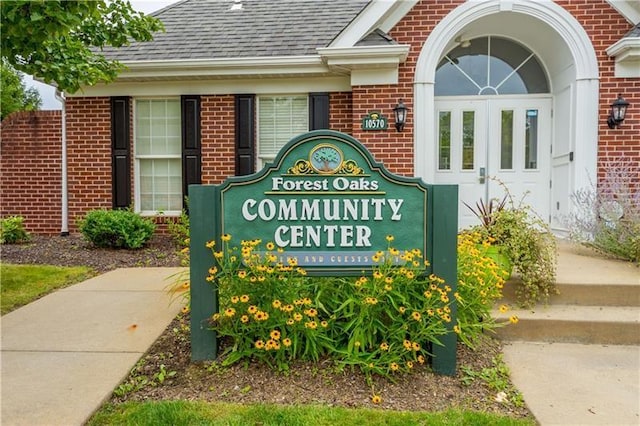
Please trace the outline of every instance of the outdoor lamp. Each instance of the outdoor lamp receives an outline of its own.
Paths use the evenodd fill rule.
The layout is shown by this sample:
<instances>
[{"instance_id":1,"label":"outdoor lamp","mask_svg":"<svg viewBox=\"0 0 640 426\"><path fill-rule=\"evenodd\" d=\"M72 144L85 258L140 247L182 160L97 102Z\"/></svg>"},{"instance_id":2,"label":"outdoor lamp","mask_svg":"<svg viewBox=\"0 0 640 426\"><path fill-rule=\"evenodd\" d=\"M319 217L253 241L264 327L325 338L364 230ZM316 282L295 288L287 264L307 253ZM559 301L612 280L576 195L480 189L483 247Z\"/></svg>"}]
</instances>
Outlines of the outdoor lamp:
<instances>
[{"instance_id":1,"label":"outdoor lamp","mask_svg":"<svg viewBox=\"0 0 640 426\"><path fill-rule=\"evenodd\" d=\"M618 97L611 105L611 109L610 114L607 120L607 123L610 129L617 127L619 128L620 124L624 120L627 108L630 104L619 94Z\"/></svg>"},{"instance_id":2,"label":"outdoor lamp","mask_svg":"<svg viewBox=\"0 0 640 426\"><path fill-rule=\"evenodd\" d=\"M400 99L397 105L393 109L395 117L395 126L398 132L402 131L406 122L407 108L404 104L402 99Z\"/></svg>"}]
</instances>

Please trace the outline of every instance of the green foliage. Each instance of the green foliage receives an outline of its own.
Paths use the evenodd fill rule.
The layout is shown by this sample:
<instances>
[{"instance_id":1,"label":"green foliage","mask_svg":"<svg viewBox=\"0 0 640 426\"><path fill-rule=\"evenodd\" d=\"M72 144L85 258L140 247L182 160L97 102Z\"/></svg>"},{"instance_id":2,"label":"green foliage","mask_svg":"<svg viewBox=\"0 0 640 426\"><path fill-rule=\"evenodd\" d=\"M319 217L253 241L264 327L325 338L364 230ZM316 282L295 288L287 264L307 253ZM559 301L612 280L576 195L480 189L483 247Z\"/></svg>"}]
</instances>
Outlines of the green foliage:
<instances>
[{"instance_id":1,"label":"green foliage","mask_svg":"<svg viewBox=\"0 0 640 426\"><path fill-rule=\"evenodd\" d=\"M109 60L101 53L102 49L109 46L118 47L129 45L131 41L150 41L153 33L163 29L161 22L154 18L135 11L127 0L79 0L73 1L51 0L3 0L0 5L2 39L0 47L2 54L16 69L41 78L47 83L56 84L59 89L73 94L83 85L93 85L99 82L111 82L125 66L117 62Z\"/></svg>"},{"instance_id":2,"label":"green foliage","mask_svg":"<svg viewBox=\"0 0 640 426\"><path fill-rule=\"evenodd\" d=\"M19 216L10 216L0 220L0 244L12 244L27 241L29 240L29 235L25 230L23 217Z\"/></svg>"},{"instance_id":3,"label":"green foliage","mask_svg":"<svg viewBox=\"0 0 640 426\"><path fill-rule=\"evenodd\" d=\"M187 401L169 401L127 402L123 404L107 404L88 422L88 426L113 425L209 425L213 426L268 425L361 426L416 426L420 425L441 426L458 425L526 426L536 425L533 419L518 419L495 415L495 414L454 409L435 413L368 409L353 409L323 405L236 404L219 402Z\"/></svg>"},{"instance_id":4,"label":"green foliage","mask_svg":"<svg viewBox=\"0 0 640 426\"><path fill-rule=\"evenodd\" d=\"M575 209L568 219L567 224L570 231L570 238L575 241L589 245L602 252L616 257L634 262L640 263L640 186L636 180L640 173L640 165L624 159L609 159L603 162L604 175L597 187L593 184L587 188L576 191L572 196Z\"/></svg>"},{"instance_id":5,"label":"green foliage","mask_svg":"<svg viewBox=\"0 0 640 426\"><path fill-rule=\"evenodd\" d=\"M241 248L229 246L229 236L223 236L224 248L213 253L218 265L210 268L208 281L218 280L220 312L213 316L211 326L221 335L232 339L224 362L228 364L243 360L256 359L285 372L293 359L318 360L321 355L330 354L341 363L359 367L369 377L373 374L388 376L402 372L409 372L413 367L425 362L430 346L439 343L437 338L447 332L446 324L452 321L450 303L452 296L451 287L435 276L424 277L425 264L418 250L401 253L392 247L375 254L374 259L377 265L372 276L355 279L309 279L302 268L297 267L295 260L278 251L272 243L267 243L262 251L261 241L243 241Z\"/></svg>"},{"instance_id":6,"label":"green foliage","mask_svg":"<svg viewBox=\"0 0 640 426\"><path fill-rule=\"evenodd\" d=\"M0 64L0 121L10 114L17 111L34 111L39 109L42 103L40 95L35 88L27 88L23 80L23 75L17 71L9 64L5 58L2 58Z\"/></svg>"},{"instance_id":7,"label":"green foliage","mask_svg":"<svg viewBox=\"0 0 640 426\"><path fill-rule=\"evenodd\" d=\"M472 228L472 232L478 232L484 240L500 246L504 254L508 256L513 266L519 273L522 282L516 289L519 304L523 306L532 306L540 301L547 302L550 295L558 293L555 285L557 250L555 237L551 232L547 223L538 217L532 209L521 201L516 204L504 184L500 183L507 193L509 202L507 207L495 210L492 214L490 223Z\"/></svg>"},{"instance_id":8,"label":"green foliage","mask_svg":"<svg viewBox=\"0 0 640 426\"><path fill-rule=\"evenodd\" d=\"M497 392L496 401L507 404L512 404L517 407L525 406L522 394L511 384L510 377L510 372L502 357L502 353L492 359L493 367L487 367L477 371L470 367L462 365L461 369L463 373L461 380L464 384L469 385L476 380L481 380L491 389Z\"/></svg>"},{"instance_id":9,"label":"green foliage","mask_svg":"<svg viewBox=\"0 0 640 426\"><path fill-rule=\"evenodd\" d=\"M163 384L167 378L173 377L177 374L176 371L168 371L163 363L159 367L159 371L153 374L151 378L144 374L146 361L145 359L140 359L132 369L127 379L114 389L113 394L117 397L122 397L140 390L148 386L158 386Z\"/></svg>"},{"instance_id":10,"label":"green foliage","mask_svg":"<svg viewBox=\"0 0 640 426\"><path fill-rule=\"evenodd\" d=\"M0 266L0 274L2 281L0 288L1 313L5 314L31 302L51 292L56 289L68 286L89 278L95 274L91 269L84 267L65 267L46 265L15 265L3 263Z\"/></svg>"},{"instance_id":11,"label":"green foliage","mask_svg":"<svg viewBox=\"0 0 640 426\"><path fill-rule=\"evenodd\" d=\"M479 232L472 233L467 232L459 235L457 248L458 260L457 266L458 282L456 297L458 307L457 316L459 339L468 346L474 347L477 341L483 337L485 333L505 324L496 322L491 314L496 301L502 298L502 291L505 281L512 266L497 263L491 251L497 247L491 245L490 241L484 240ZM500 310L505 311L509 308L503 305ZM516 322L515 318L512 322Z\"/></svg>"},{"instance_id":12,"label":"green foliage","mask_svg":"<svg viewBox=\"0 0 640 426\"><path fill-rule=\"evenodd\" d=\"M94 210L89 212L82 218L78 222L79 230L87 240L91 242L98 247L136 249L142 247L152 237L155 230L155 224L149 219L145 219L130 210Z\"/></svg>"},{"instance_id":13,"label":"green foliage","mask_svg":"<svg viewBox=\"0 0 640 426\"><path fill-rule=\"evenodd\" d=\"M190 260L189 252L190 240L190 221L186 210L183 210L175 222L168 222L168 230L175 242L180 247L181 263L182 266L189 266Z\"/></svg>"}]
</instances>

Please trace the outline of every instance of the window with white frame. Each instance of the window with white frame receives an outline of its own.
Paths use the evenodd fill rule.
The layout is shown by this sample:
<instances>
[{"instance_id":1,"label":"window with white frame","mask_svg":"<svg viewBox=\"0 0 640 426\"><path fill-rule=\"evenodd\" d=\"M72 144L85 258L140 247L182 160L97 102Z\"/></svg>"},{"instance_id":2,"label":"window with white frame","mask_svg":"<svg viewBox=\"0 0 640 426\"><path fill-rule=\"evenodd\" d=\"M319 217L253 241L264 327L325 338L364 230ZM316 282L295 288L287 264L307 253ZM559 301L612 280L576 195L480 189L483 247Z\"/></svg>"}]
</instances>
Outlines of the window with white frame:
<instances>
[{"instance_id":1,"label":"window with white frame","mask_svg":"<svg viewBox=\"0 0 640 426\"><path fill-rule=\"evenodd\" d=\"M171 215L180 213L183 205L182 182L181 131L181 108L180 99L176 98L169 99L135 99L135 178L136 186L135 207L137 211L143 214L156 214L161 213Z\"/></svg>"},{"instance_id":2,"label":"window with white frame","mask_svg":"<svg viewBox=\"0 0 640 426\"><path fill-rule=\"evenodd\" d=\"M258 166L259 170L267 162L273 160L281 148L291 139L299 134L307 132L309 127L308 95L303 95L258 96L257 101L258 130L257 143Z\"/></svg>"}]
</instances>

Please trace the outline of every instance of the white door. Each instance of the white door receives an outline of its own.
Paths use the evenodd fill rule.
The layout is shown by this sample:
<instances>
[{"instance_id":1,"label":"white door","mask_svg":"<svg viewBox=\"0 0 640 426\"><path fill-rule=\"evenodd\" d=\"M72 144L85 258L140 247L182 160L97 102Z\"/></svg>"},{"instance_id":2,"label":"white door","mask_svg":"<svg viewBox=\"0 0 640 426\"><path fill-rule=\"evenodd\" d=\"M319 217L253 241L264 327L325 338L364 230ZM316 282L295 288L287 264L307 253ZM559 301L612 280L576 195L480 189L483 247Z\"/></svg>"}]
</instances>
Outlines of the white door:
<instances>
[{"instance_id":1,"label":"white door","mask_svg":"<svg viewBox=\"0 0 640 426\"><path fill-rule=\"evenodd\" d=\"M436 101L436 127L435 183L454 183L459 185L459 228L463 229L480 223L474 214L464 203L474 207L481 199L485 204L494 199L501 200L506 195L505 186L516 206L522 203L532 206L533 211L545 221L549 222L550 179L551 100L547 98L476 97L470 98L444 98Z\"/></svg>"}]
</instances>

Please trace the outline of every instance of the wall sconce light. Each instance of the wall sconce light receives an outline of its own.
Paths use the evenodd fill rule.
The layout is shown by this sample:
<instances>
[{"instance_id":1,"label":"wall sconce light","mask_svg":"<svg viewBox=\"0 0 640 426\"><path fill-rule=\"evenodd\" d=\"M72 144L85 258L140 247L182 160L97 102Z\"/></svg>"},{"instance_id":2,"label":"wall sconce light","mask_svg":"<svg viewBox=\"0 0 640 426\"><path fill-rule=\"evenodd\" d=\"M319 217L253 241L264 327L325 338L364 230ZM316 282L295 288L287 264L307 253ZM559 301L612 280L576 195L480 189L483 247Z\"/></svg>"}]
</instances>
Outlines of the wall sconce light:
<instances>
[{"instance_id":1,"label":"wall sconce light","mask_svg":"<svg viewBox=\"0 0 640 426\"><path fill-rule=\"evenodd\" d=\"M629 104L620 94L618 97L611 105L611 110L607 122L609 128L612 129L616 127L619 128L625 117L626 111Z\"/></svg>"},{"instance_id":2,"label":"wall sconce light","mask_svg":"<svg viewBox=\"0 0 640 426\"><path fill-rule=\"evenodd\" d=\"M407 108L404 104L402 99L400 99L397 105L393 109L395 117L395 127L398 132L402 131L406 122Z\"/></svg>"}]
</instances>

